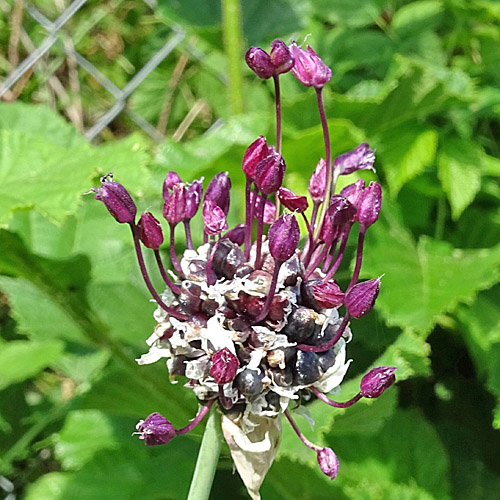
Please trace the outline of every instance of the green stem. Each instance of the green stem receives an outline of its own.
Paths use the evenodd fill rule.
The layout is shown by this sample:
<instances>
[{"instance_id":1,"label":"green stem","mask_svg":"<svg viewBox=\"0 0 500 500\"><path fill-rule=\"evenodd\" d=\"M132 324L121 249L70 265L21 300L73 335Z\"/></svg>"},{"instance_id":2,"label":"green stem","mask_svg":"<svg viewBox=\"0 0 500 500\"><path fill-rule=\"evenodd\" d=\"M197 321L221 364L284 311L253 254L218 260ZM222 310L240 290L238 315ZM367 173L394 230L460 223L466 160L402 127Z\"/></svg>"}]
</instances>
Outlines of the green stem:
<instances>
[{"instance_id":1,"label":"green stem","mask_svg":"<svg viewBox=\"0 0 500 500\"><path fill-rule=\"evenodd\" d=\"M221 416L214 404L210 414L206 426L199 452L195 469L190 488L187 500L209 500L211 489L217 466L222 443Z\"/></svg>"},{"instance_id":2,"label":"green stem","mask_svg":"<svg viewBox=\"0 0 500 500\"><path fill-rule=\"evenodd\" d=\"M223 33L225 50L228 61L229 85L229 98L231 105L231 110L234 115L242 113L244 109L243 102L243 91L242 93L243 79L241 70L242 58L242 46L241 11L240 0L222 0L223 26Z\"/></svg>"}]
</instances>

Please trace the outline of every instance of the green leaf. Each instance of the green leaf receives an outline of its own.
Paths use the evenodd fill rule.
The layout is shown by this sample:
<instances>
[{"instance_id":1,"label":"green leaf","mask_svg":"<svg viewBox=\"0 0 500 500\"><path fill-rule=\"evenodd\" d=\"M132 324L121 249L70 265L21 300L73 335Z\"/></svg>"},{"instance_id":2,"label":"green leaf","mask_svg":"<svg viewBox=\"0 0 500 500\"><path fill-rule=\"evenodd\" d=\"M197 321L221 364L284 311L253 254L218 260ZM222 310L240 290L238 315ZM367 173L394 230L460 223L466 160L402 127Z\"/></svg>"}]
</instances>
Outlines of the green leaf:
<instances>
[{"instance_id":1,"label":"green leaf","mask_svg":"<svg viewBox=\"0 0 500 500\"><path fill-rule=\"evenodd\" d=\"M363 266L363 277L383 276L380 295L377 300L376 307L382 314L389 325L424 333L428 333L441 315L451 312L455 309L458 303L472 301L479 290L487 288L497 281L500 274L500 247L476 250L457 250L447 243L422 236L416 244L412 237L401 225L392 209L385 203L381 220L371 228L367 235L367 246Z\"/></svg>"},{"instance_id":2,"label":"green leaf","mask_svg":"<svg viewBox=\"0 0 500 500\"><path fill-rule=\"evenodd\" d=\"M393 196L397 194L403 185L418 175L427 167L431 165L434 159L437 147L438 135L436 131L428 128L413 124L398 128L397 133L393 130L383 135L380 139L381 147L377 149L377 155L383 165L389 187Z\"/></svg>"},{"instance_id":3,"label":"green leaf","mask_svg":"<svg viewBox=\"0 0 500 500\"><path fill-rule=\"evenodd\" d=\"M0 391L9 385L20 382L30 378L38 374L39 372L53 363L61 356L64 346L62 342L55 341L37 342L18 340L20 341L13 341L0 345Z\"/></svg>"},{"instance_id":4,"label":"green leaf","mask_svg":"<svg viewBox=\"0 0 500 500\"><path fill-rule=\"evenodd\" d=\"M395 13L391 23L391 28L400 38L406 38L411 37L425 30L433 30L441 23L441 15L444 9L441 1L431 0L421 0L415 1L402 7Z\"/></svg>"},{"instance_id":5,"label":"green leaf","mask_svg":"<svg viewBox=\"0 0 500 500\"><path fill-rule=\"evenodd\" d=\"M340 0L317 0L311 3L316 15L329 21L334 24L346 24L350 26L363 26L374 23L375 21L383 11L385 0L354 0L347 2Z\"/></svg>"},{"instance_id":6,"label":"green leaf","mask_svg":"<svg viewBox=\"0 0 500 500\"><path fill-rule=\"evenodd\" d=\"M450 202L452 210L452 217L457 220L465 208L471 204L480 188L483 156L483 151L476 143L462 139L452 138L444 141L439 151L438 161L439 171L439 177Z\"/></svg>"}]
</instances>

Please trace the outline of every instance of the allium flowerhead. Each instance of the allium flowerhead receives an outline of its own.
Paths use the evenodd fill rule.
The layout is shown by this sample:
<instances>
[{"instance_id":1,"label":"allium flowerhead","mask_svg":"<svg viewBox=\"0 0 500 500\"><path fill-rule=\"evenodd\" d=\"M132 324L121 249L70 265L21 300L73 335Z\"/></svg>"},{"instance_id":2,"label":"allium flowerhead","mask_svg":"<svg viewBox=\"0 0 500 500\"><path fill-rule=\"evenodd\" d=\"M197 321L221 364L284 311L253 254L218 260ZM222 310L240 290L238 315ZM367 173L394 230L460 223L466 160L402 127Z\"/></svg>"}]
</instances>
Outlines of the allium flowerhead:
<instances>
[{"instance_id":1,"label":"allium flowerhead","mask_svg":"<svg viewBox=\"0 0 500 500\"><path fill-rule=\"evenodd\" d=\"M265 158L269 155L269 147L264 136L259 136L247 149L244 154L242 162L242 169L246 176L251 180L253 180L255 173L256 166Z\"/></svg>"},{"instance_id":2,"label":"allium flowerhead","mask_svg":"<svg viewBox=\"0 0 500 500\"><path fill-rule=\"evenodd\" d=\"M362 143L353 150L338 156L334 161L334 168L339 175L346 175L354 172L358 170L371 170L375 171L373 164L375 160L375 153L369 146L367 143Z\"/></svg>"},{"instance_id":3,"label":"allium flowerhead","mask_svg":"<svg viewBox=\"0 0 500 500\"><path fill-rule=\"evenodd\" d=\"M174 438L176 434L173 425L159 413L156 412L151 414L144 420L139 421L136 427L139 439L144 440L146 445L151 446L166 444Z\"/></svg>"},{"instance_id":4,"label":"allium flowerhead","mask_svg":"<svg viewBox=\"0 0 500 500\"><path fill-rule=\"evenodd\" d=\"M332 71L313 50L308 44L307 51L298 47L294 42L290 47L295 63L291 71L298 80L305 86L311 86L317 89L321 89L330 79L332 75Z\"/></svg>"},{"instance_id":5,"label":"allium flowerhead","mask_svg":"<svg viewBox=\"0 0 500 500\"><path fill-rule=\"evenodd\" d=\"M227 172L220 172L213 177L208 186L205 193L205 201L212 201L223 210L224 214L227 215L229 211L231 182Z\"/></svg>"},{"instance_id":6,"label":"allium flowerhead","mask_svg":"<svg viewBox=\"0 0 500 500\"><path fill-rule=\"evenodd\" d=\"M336 455L331 448L321 448L317 453L317 460L319 465L322 472L326 475L332 480L336 478L338 474L339 468L339 461Z\"/></svg>"},{"instance_id":7,"label":"allium flowerhead","mask_svg":"<svg viewBox=\"0 0 500 500\"><path fill-rule=\"evenodd\" d=\"M216 352L212 357L212 365L210 369L210 374L215 379L216 383L220 385L225 384L231 381L235 378L239 365L239 360L228 348L224 348Z\"/></svg>"},{"instance_id":8,"label":"allium flowerhead","mask_svg":"<svg viewBox=\"0 0 500 500\"><path fill-rule=\"evenodd\" d=\"M172 190L165 200L163 208L163 215L169 224L173 225L177 224L186 218L186 187L184 183L173 184Z\"/></svg>"},{"instance_id":9,"label":"allium flowerhead","mask_svg":"<svg viewBox=\"0 0 500 500\"><path fill-rule=\"evenodd\" d=\"M361 379L361 393L363 397L370 398L377 398L388 388L395 383L396 380L394 372L398 369L395 367L381 366L371 370Z\"/></svg>"},{"instance_id":10,"label":"allium flowerhead","mask_svg":"<svg viewBox=\"0 0 500 500\"><path fill-rule=\"evenodd\" d=\"M324 159L320 159L313 173L310 178L308 186L308 190L314 202L317 203L322 202L324 199L326 190L327 174L327 164Z\"/></svg>"},{"instance_id":11,"label":"allium flowerhead","mask_svg":"<svg viewBox=\"0 0 500 500\"><path fill-rule=\"evenodd\" d=\"M263 79L267 79L273 76L275 71L275 68L271 61L269 54L262 49L258 47L251 47L246 53L245 60L250 69L256 73L258 77Z\"/></svg>"},{"instance_id":12,"label":"allium flowerhead","mask_svg":"<svg viewBox=\"0 0 500 500\"><path fill-rule=\"evenodd\" d=\"M272 42L271 45L270 59L275 69L275 74L282 74L287 72L291 70L294 65L294 59L290 49L282 40L277 39Z\"/></svg>"},{"instance_id":13,"label":"allium flowerhead","mask_svg":"<svg viewBox=\"0 0 500 500\"><path fill-rule=\"evenodd\" d=\"M378 220L382 201L382 192L380 184L376 182L372 182L363 190L358 203L358 212L357 217L360 223L367 227L371 225Z\"/></svg>"},{"instance_id":14,"label":"allium flowerhead","mask_svg":"<svg viewBox=\"0 0 500 500\"><path fill-rule=\"evenodd\" d=\"M270 228L268 234L270 252L273 258L280 262L286 262L294 253L297 248L300 236L300 232L298 224L295 218L292 214L284 214L273 223Z\"/></svg>"},{"instance_id":15,"label":"allium flowerhead","mask_svg":"<svg viewBox=\"0 0 500 500\"><path fill-rule=\"evenodd\" d=\"M137 212L135 204L127 190L120 184L111 180L113 174L109 174L101 178L101 187L92 189L95 193L95 199L103 202L110 214L120 223L134 223Z\"/></svg>"},{"instance_id":16,"label":"allium flowerhead","mask_svg":"<svg viewBox=\"0 0 500 500\"><path fill-rule=\"evenodd\" d=\"M264 194L268 195L276 192L282 184L286 167L285 161L280 153L274 151L270 154L256 166L254 182L257 186Z\"/></svg>"},{"instance_id":17,"label":"allium flowerhead","mask_svg":"<svg viewBox=\"0 0 500 500\"><path fill-rule=\"evenodd\" d=\"M153 249L158 249L163 242L163 237L162 230L161 226L159 222L151 213L147 212L142 214L140 219L137 225L138 235L143 244L147 247Z\"/></svg>"},{"instance_id":18,"label":"allium flowerhead","mask_svg":"<svg viewBox=\"0 0 500 500\"><path fill-rule=\"evenodd\" d=\"M305 211L308 207L308 202L306 196L299 196L289 189L284 187L280 187L278 191L278 197L281 202L287 209L301 213Z\"/></svg>"},{"instance_id":19,"label":"allium flowerhead","mask_svg":"<svg viewBox=\"0 0 500 500\"><path fill-rule=\"evenodd\" d=\"M367 314L373 307L380 291L380 279L378 278L355 284L351 289L346 292L344 303L351 317L359 318Z\"/></svg>"}]
</instances>

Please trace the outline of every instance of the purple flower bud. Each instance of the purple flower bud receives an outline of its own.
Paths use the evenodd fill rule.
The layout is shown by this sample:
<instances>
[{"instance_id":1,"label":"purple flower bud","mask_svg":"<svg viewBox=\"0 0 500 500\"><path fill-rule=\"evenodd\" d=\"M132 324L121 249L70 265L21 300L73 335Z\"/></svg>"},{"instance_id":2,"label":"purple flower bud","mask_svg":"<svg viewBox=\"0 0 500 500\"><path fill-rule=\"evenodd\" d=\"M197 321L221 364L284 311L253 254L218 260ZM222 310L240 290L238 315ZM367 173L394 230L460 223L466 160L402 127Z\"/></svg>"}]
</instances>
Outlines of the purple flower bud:
<instances>
[{"instance_id":1,"label":"purple flower bud","mask_svg":"<svg viewBox=\"0 0 500 500\"><path fill-rule=\"evenodd\" d=\"M343 304L344 294L338 285L333 281L321 282L312 284L311 287L314 297L316 301L321 308L327 309L340 307Z\"/></svg>"},{"instance_id":2,"label":"purple flower bud","mask_svg":"<svg viewBox=\"0 0 500 500\"><path fill-rule=\"evenodd\" d=\"M340 226L333 225L330 217L325 217L321 226L320 230L318 234L319 241L324 242L332 242L338 235Z\"/></svg>"},{"instance_id":3,"label":"purple flower bud","mask_svg":"<svg viewBox=\"0 0 500 500\"><path fill-rule=\"evenodd\" d=\"M231 381L235 378L239 365L239 359L226 347L218 351L212 356L212 365L210 369L210 374L215 379L216 383L220 385L225 384Z\"/></svg>"},{"instance_id":4,"label":"purple flower bud","mask_svg":"<svg viewBox=\"0 0 500 500\"><path fill-rule=\"evenodd\" d=\"M350 203L347 199L337 193L330 198L330 204L328 208L327 213L333 226L339 226L344 224L352 220L356 213L356 207Z\"/></svg>"},{"instance_id":5,"label":"purple flower bud","mask_svg":"<svg viewBox=\"0 0 500 500\"><path fill-rule=\"evenodd\" d=\"M287 72L291 70L294 65L294 59L292 55L291 51L287 45L281 40L277 39L271 43L271 47L270 58L271 62L275 68L275 74L282 74Z\"/></svg>"},{"instance_id":6,"label":"purple flower bud","mask_svg":"<svg viewBox=\"0 0 500 500\"><path fill-rule=\"evenodd\" d=\"M382 197L381 185L376 182L371 182L364 190L359 199L358 212L358 221L366 227L368 227L378 220L381 207Z\"/></svg>"},{"instance_id":7,"label":"purple flower bud","mask_svg":"<svg viewBox=\"0 0 500 500\"><path fill-rule=\"evenodd\" d=\"M276 192L282 184L286 167L285 162L281 154L274 152L269 155L256 166L254 180L256 185L264 194L268 195Z\"/></svg>"},{"instance_id":8,"label":"purple flower bud","mask_svg":"<svg viewBox=\"0 0 500 500\"><path fill-rule=\"evenodd\" d=\"M275 221L271 226L268 233L269 249L272 256L277 262L285 262L293 256L298 245L300 237L300 230L294 215L290 214L284 214Z\"/></svg>"},{"instance_id":9,"label":"purple flower bud","mask_svg":"<svg viewBox=\"0 0 500 500\"><path fill-rule=\"evenodd\" d=\"M360 179L354 183L347 186L341 190L340 195L346 198L359 210L359 202L362 194L365 188L365 184L364 180Z\"/></svg>"},{"instance_id":10,"label":"purple flower bud","mask_svg":"<svg viewBox=\"0 0 500 500\"><path fill-rule=\"evenodd\" d=\"M337 457L333 450L329 448L321 448L317 453L317 460L320 467L321 471L331 479L333 480L337 477L339 469L339 462Z\"/></svg>"},{"instance_id":11,"label":"purple flower bud","mask_svg":"<svg viewBox=\"0 0 500 500\"><path fill-rule=\"evenodd\" d=\"M139 421L136 427L139 435L139 439L144 440L147 446L153 446L166 444L174 438L176 434L173 425L159 413L156 412L151 414L144 420Z\"/></svg>"},{"instance_id":12,"label":"purple flower bud","mask_svg":"<svg viewBox=\"0 0 500 500\"><path fill-rule=\"evenodd\" d=\"M186 219L189 220L194 217L197 211L200 204L203 190L202 179L197 179L191 183L188 187L186 191Z\"/></svg>"},{"instance_id":13,"label":"purple flower bud","mask_svg":"<svg viewBox=\"0 0 500 500\"><path fill-rule=\"evenodd\" d=\"M330 79L332 75L332 71L320 58L308 44L307 51L300 48L294 43L289 47L296 62L291 70L295 77L305 86L312 86L317 89L321 89Z\"/></svg>"},{"instance_id":14,"label":"purple flower bud","mask_svg":"<svg viewBox=\"0 0 500 500\"><path fill-rule=\"evenodd\" d=\"M227 172L220 172L213 177L206 190L204 201L212 201L223 210L223 211L226 216L229 210L231 182Z\"/></svg>"},{"instance_id":15,"label":"purple flower bud","mask_svg":"<svg viewBox=\"0 0 500 500\"><path fill-rule=\"evenodd\" d=\"M237 245L241 246L244 242L245 235L246 231L246 225L243 223L236 226L226 233L224 236Z\"/></svg>"},{"instance_id":16,"label":"purple flower bud","mask_svg":"<svg viewBox=\"0 0 500 500\"><path fill-rule=\"evenodd\" d=\"M354 172L358 170L371 170L375 171L373 165L375 158L375 153L369 146L367 143L362 143L353 150L338 156L334 161L334 167L339 175L346 175Z\"/></svg>"},{"instance_id":17,"label":"purple flower bud","mask_svg":"<svg viewBox=\"0 0 500 500\"><path fill-rule=\"evenodd\" d=\"M153 249L158 249L164 240L161 226L159 222L151 213L147 212L142 214L140 219L137 225L138 235L143 244L147 247Z\"/></svg>"},{"instance_id":18,"label":"purple flower bud","mask_svg":"<svg viewBox=\"0 0 500 500\"><path fill-rule=\"evenodd\" d=\"M167 198L165 200L163 208L163 215L169 224L173 225L177 224L186 218L186 187L184 183L173 184L172 192L168 194Z\"/></svg>"},{"instance_id":19,"label":"purple flower bud","mask_svg":"<svg viewBox=\"0 0 500 500\"><path fill-rule=\"evenodd\" d=\"M320 159L309 181L308 189L312 199L316 203L323 202L325 196L327 176L327 165L325 159Z\"/></svg>"},{"instance_id":20,"label":"purple flower bud","mask_svg":"<svg viewBox=\"0 0 500 500\"><path fill-rule=\"evenodd\" d=\"M270 200L266 199L264 208L263 223L268 225L273 223L276 218L276 208L274 204ZM259 194L255 197L254 212L254 217L258 217L258 212L262 198ZM251 204L255 196L253 192L250 195Z\"/></svg>"},{"instance_id":21,"label":"purple flower bud","mask_svg":"<svg viewBox=\"0 0 500 500\"><path fill-rule=\"evenodd\" d=\"M95 199L103 202L110 214L120 223L134 223L137 210L135 204L128 192L121 184L108 179L112 179L112 174L108 174L101 178L101 188L91 188L96 194Z\"/></svg>"},{"instance_id":22,"label":"purple flower bud","mask_svg":"<svg viewBox=\"0 0 500 500\"><path fill-rule=\"evenodd\" d=\"M263 79L267 79L273 76L275 71L275 68L271 61L269 54L262 49L257 47L250 47L246 53L245 58L246 62L250 69L256 73L258 77Z\"/></svg>"},{"instance_id":23,"label":"purple flower bud","mask_svg":"<svg viewBox=\"0 0 500 500\"><path fill-rule=\"evenodd\" d=\"M378 296L380 288L380 278L377 278L354 285L351 289L346 292L344 302L346 308L351 317L359 318L367 314L372 308Z\"/></svg>"},{"instance_id":24,"label":"purple flower bud","mask_svg":"<svg viewBox=\"0 0 500 500\"><path fill-rule=\"evenodd\" d=\"M245 174L249 179L253 180L255 173L255 171L257 164L269 155L269 147L267 144L266 140L263 136L259 136L247 149L244 154L242 162L242 169Z\"/></svg>"},{"instance_id":25,"label":"purple flower bud","mask_svg":"<svg viewBox=\"0 0 500 500\"><path fill-rule=\"evenodd\" d=\"M205 200L203 207L203 216L205 228L205 232L210 235L215 235L219 234L224 231L228 228L226 217L222 209L211 200Z\"/></svg>"},{"instance_id":26,"label":"purple flower bud","mask_svg":"<svg viewBox=\"0 0 500 500\"><path fill-rule=\"evenodd\" d=\"M388 388L395 383L396 379L394 373L397 369L396 367L380 366L369 371L361 380L361 393L363 397L370 398L377 398Z\"/></svg>"},{"instance_id":27,"label":"purple flower bud","mask_svg":"<svg viewBox=\"0 0 500 500\"><path fill-rule=\"evenodd\" d=\"M284 187L280 187L278 191L278 197L281 202L287 209L301 213L305 211L308 207L308 202L306 197L297 195L292 191Z\"/></svg>"},{"instance_id":28,"label":"purple flower bud","mask_svg":"<svg viewBox=\"0 0 500 500\"><path fill-rule=\"evenodd\" d=\"M165 179L163 186L163 198L165 201L171 191L169 190L172 190L174 185L182 182L182 181L178 174L174 171L169 171Z\"/></svg>"}]
</instances>

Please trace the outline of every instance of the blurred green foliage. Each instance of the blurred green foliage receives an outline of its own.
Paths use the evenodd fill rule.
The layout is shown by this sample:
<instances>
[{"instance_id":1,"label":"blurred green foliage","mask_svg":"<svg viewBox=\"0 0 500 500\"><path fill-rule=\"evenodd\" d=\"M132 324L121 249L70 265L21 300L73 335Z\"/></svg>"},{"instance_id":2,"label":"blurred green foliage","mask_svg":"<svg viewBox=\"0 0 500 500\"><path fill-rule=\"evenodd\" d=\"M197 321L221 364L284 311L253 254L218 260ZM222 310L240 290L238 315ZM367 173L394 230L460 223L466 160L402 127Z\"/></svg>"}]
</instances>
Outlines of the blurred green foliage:
<instances>
[{"instance_id":1,"label":"blurred green foliage","mask_svg":"<svg viewBox=\"0 0 500 500\"><path fill-rule=\"evenodd\" d=\"M305 434L334 448L342 462L340 476L332 483L327 481L286 425L280 454L261 490L265 499L434 500L486 500L500 498L500 284L500 50L500 5L494 0L316 0L265 2L242 2L246 42L267 47L272 38L307 40L333 69L332 81L325 90L335 155L366 141L377 150L377 177L386 190L381 219L368 233L362 277L385 276L374 312L353 324L354 338L347 352L354 360L339 398L353 396L363 373L373 364L397 365L399 384L376 401L363 401L348 410L335 410L314 402L310 407L317 426ZM153 309L137 269L128 228L114 222L102 205L83 195L108 170L132 192L140 208L161 215L161 185L167 170L174 169L186 180L228 169L233 182L232 223L241 221L243 180L239 172L243 149L260 134L273 138L273 101L271 84L257 80L243 64L247 113L232 118L227 102L219 2L159 1L155 14L139 2L90 2L71 22L84 33L73 42L119 86L156 51L169 24L179 22L188 32L189 43L158 68L134 94L130 106L155 122L171 95L173 119L165 129L170 136L198 98L208 103L203 120L194 123L182 144L172 138L157 146L138 134L92 147L55 112L29 102L46 102L40 86L30 81L16 104L0 104L0 416L0 473L12 480L19 497L31 500L143 500L185 498L201 431L154 450L129 437L138 419L159 410L180 427L196 413L196 402L191 392L170 384L164 366L137 367L133 359L146 350L144 342L153 327ZM288 166L286 184L304 194L309 176L324 150L314 95L287 75L282 79L284 131L283 150ZM211 497L247 498L225 450ZM105 109L107 96L83 78L79 92L89 121ZM8 73L9 24L0 17L0 71ZM167 89L175 65L184 53L189 59L175 95ZM113 135L128 135L127 122L113 124ZM36 42L44 33L26 20ZM218 117L225 125L202 134ZM193 48L203 52L203 58L192 58ZM93 25L90 35L82 28L84 22ZM366 180L376 178L370 172L361 173ZM40 7L57 9L47 0Z\"/></svg>"}]
</instances>

